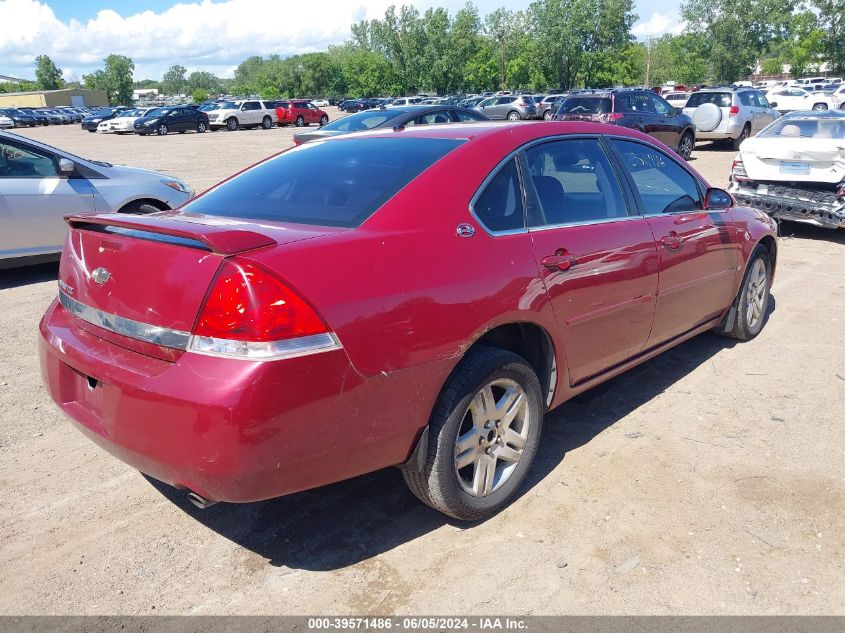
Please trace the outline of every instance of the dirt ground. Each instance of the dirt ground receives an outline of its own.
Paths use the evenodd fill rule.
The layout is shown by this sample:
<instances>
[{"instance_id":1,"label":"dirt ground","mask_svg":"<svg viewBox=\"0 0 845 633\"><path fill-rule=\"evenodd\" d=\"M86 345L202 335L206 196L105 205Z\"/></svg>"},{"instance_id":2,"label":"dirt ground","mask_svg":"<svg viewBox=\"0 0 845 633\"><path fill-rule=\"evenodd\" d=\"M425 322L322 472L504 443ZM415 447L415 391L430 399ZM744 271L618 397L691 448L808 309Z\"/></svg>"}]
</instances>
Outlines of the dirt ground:
<instances>
[{"instance_id":1,"label":"dirt ground","mask_svg":"<svg viewBox=\"0 0 845 633\"><path fill-rule=\"evenodd\" d=\"M97 448L71 427L41 388L36 350L37 320L56 293L55 265L0 274L0 394L0 614L635 614L845 614L845 317L845 233L784 224L769 323L757 339L743 345L705 334L570 402L549 414L533 475L519 498L503 513L478 525L456 524L417 503L394 468L295 496L243 506L220 504L202 512L173 490L149 480ZM198 190L290 144L291 129L175 135L166 138L98 136L73 127L41 128L24 133L83 156L161 170L182 177ZM692 163L714 184L724 185L734 152L701 146Z\"/></svg>"}]
</instances>

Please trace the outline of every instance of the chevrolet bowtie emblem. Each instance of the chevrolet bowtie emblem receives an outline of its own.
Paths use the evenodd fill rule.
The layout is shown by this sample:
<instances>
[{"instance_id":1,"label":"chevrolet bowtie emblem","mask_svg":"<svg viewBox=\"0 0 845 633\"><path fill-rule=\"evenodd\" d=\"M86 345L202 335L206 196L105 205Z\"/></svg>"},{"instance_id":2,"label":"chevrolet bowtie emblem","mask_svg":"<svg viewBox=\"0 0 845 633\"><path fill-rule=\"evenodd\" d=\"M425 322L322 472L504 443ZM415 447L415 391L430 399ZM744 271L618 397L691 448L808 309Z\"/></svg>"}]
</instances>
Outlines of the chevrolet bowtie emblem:
<instances>
[{"instance_id":1,"label":"chevrolet bowtie emblem","mask_svg":"<svg viewBox=\"0 0 845 633\"><path fill-rule=\"evenodd\" d=\"M93 281L100 285L104 284L110 279L111 273L106 269L102 267L99 267L92 271L91 277Z\"/></svg>"}]
</instances>

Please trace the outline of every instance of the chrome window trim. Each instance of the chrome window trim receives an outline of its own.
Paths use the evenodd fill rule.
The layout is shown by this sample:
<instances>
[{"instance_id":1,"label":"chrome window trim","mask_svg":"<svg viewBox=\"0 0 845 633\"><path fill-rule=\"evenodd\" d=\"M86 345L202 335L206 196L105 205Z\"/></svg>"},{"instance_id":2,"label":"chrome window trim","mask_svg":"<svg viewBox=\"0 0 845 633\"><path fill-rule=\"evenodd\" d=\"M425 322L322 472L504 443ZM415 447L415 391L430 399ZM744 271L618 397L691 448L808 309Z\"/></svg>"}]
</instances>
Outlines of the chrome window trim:
<instances>
[{"instance_id":1,"label":"chrome window trim","mask_svg":"<svg viewBox=\"0 0 845 633\"><path fill-rule=\"evenodd\" d=\"M191 334L188 332L147 324L111 314L84 304L69 296L61 289L59 295L59 301L66 310L78 318L109 331L124 335L131 338L166 347L182 350L187 349Z\"/></svg>"},{"instance_id":2,"label":"chrome window trim","mask_svg":"<svg viewBox=\"0 0 845 633\"><path fill-rule=\"evenodd\" d=\"M639 215L628 215L628 216L613 218L606 218L590 220L585 220L545 225L534 227L530 227L527 231L533 232L572 227L610 223L615 222L627 222L627 221L644 219L645 216Z\"/></svg>"},{"instance_id":3,"label":"chrome window trim","mask_svg":"<svg viewBox=\"0 0 845 633\"><path fill-rule=\"evenodd\" d=\"M558 140L591 138L598 140L604 135L590 134L557 134L552 136L546 136L529 141L518 147L501 159L484 179L476 190L469 203L468 208L470 214L480 225L488 235L495 237L528 233L529 231L525 214L527 206L524 177L522 166L519 160L516 161L518 174L520 180L523 205L523 227L519 229L514 229L499 231L490 230L480 219L475 212L474 207L488 185L498 174L501 169L512 159L516 159L518 154L538 144Z\"/></svg>"}]
</instances>

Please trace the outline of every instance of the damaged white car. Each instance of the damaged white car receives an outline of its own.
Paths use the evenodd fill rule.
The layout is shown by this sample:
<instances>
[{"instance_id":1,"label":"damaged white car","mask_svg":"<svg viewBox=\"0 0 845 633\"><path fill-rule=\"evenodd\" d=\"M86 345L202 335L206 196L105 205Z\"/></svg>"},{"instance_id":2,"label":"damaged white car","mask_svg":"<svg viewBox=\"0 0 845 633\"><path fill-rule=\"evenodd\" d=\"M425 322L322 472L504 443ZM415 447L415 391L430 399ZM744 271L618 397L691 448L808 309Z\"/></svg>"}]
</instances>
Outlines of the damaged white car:
<instances>
[{"instance_id":1,"label":"damaged white car","mask_svg":"<svg viewBox=\"0 0 845 633\"><path fill-rule=\"evenodd\" d=\"M730 191L741 204L757 208L777 219L805 222L828 228L845 228L845 111L813 111L791 113L775 121L756 136L743 142L732 166Z\"/></svg>"}]
</instances>

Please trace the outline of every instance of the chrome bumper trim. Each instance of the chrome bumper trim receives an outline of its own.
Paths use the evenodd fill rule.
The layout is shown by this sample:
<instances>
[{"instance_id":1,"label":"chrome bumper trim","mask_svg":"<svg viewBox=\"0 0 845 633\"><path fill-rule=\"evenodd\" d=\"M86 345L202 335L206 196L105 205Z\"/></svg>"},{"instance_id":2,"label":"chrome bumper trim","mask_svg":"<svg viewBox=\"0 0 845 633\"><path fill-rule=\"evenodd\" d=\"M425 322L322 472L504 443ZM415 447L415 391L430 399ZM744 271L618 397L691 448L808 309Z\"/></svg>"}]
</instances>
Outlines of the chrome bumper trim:
<instances>
[{"instance_id":1,"label":"chrome bumper trim","mask_svg":"<svg viewBox=\"0 0 845 633\"><path fill-rule=\"evenodd\" d=\"M85 321L102 328L131 338L166 347L182 350L187 349L191 333L143 323L108 313L86 305L68 296L64 291L59 290L59 300L63 307L75 316Z\"/></svg>"}]
</instances>

